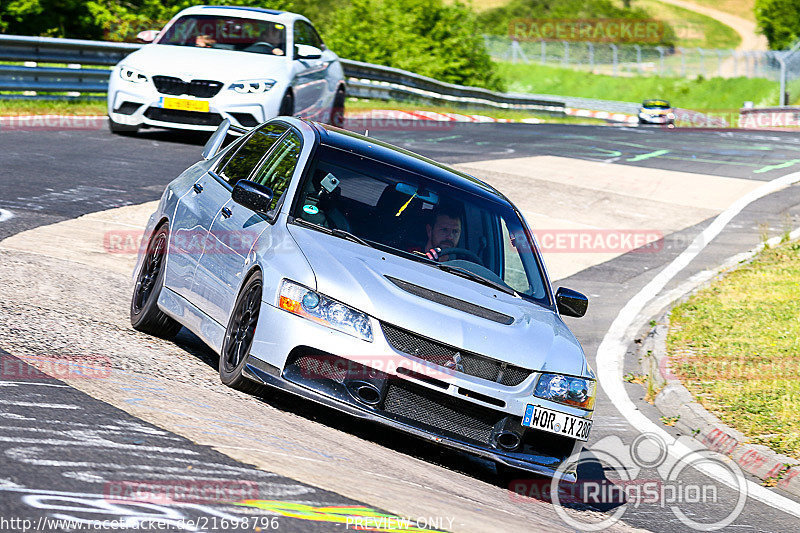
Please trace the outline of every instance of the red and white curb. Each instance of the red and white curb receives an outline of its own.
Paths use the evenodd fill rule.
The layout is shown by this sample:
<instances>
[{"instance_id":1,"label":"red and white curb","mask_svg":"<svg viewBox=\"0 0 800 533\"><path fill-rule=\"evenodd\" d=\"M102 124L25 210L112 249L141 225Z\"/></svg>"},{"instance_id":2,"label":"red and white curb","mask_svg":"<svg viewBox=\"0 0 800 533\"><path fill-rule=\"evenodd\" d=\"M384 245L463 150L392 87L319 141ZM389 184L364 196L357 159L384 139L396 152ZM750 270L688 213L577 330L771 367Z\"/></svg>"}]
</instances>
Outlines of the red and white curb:
<instances>
[{"instance_id":1,"label":"red and white curb","mask_svg":"<svg viewBox=\"0 0 800 533\"><path fill-rule=\"evenodd\" d=\"M507 123L516 121L509 119L500 119L482 115L475 114L443 113L421 110L404 111L396 110L375 109L373 110L350 112L345 112L345 118L349 120L376 120L411 121L417 120L424 121L449 122L480 123ZM541 122L539 119L523 119L526 120L535 120Z\"/></svg>"},{"instance_id":2,"label":"red and white curb","mask_svg":"<svg viewBox=\"0 0 800 533\"><path fill-rule=\"evenodd\" d=\"M564 110L566 114L572 116L594 118L616 122L631 123L638 123L638 118L636 115L632 115L620 113L613 113L606 111L599 111L566 107Z\"/></svg>"}]
</instances>

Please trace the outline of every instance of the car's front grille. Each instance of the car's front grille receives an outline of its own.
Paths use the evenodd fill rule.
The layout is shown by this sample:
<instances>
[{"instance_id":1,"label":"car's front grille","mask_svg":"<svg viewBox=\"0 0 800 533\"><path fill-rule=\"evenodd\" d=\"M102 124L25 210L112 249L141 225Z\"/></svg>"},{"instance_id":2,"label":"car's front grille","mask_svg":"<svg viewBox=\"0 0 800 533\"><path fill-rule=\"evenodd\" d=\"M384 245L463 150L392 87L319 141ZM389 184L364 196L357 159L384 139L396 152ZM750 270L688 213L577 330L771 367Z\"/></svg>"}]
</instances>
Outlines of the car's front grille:
<instances>
[{"instance_id":1,"label":"car's front grille","mask_svg":"<svg viewBox=\"0 0 800 533\"><path fill-rule=\"evenodd\" d=\"M223 121L222 116L216 113L210 113L180 110L166 109L150 107L144 113L145 117L154 120L165 122L194 125L217 126Z\"/></svg>"},{"instance_id":2,"label":"car's front grille","mask_svg":"<svg viewBox=\"0 0 800 533\"><path fill-rule=\"evenodd\" d=\"M463 351L456 348L412 333L382 322L382 329L390 345L397 350L441 366L470 375L509 386L515 386L520 384L530 375L531 371L517 366L511 365L473 353Z\"/></svg>"},{"instance_id":3,"label":"car's front grille","mask_svg":"<svg viewBox=\"0 0 800 533\"><path fill-rule=\"evenodd\" d=\"M189 95L201 98L210 98L214 96L221 90L223 83L218 81L208 80L194 80L187 82L178 78L169 76L153 76L153 82L158 92L163 94L172 95Z\"/></svg>"},{"instance_id":4,"label":"car's front grille","mask_svg":"<svg viewBox=\"0 0 800 533\"><path fill-rule=\"evenodd\" d=\"M444 432L485 445L489 444L492 430L497 423L507 415L501 412L486 408L401 380L394 380L388 385L383 407L388 414L411 420L439 432Z\"/></svg>"}]
</instances>

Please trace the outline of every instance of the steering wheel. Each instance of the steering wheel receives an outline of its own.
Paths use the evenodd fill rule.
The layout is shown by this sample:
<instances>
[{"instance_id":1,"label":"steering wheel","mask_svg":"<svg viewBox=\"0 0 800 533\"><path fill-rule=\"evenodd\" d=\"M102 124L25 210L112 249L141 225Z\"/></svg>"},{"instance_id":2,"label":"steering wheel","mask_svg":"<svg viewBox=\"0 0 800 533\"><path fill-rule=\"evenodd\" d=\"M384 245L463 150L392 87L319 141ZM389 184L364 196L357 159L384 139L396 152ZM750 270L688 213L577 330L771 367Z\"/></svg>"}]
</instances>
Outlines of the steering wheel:
<instances>
[{"instance_id":1,"label":"steering wheel","mask_svg":"<svg viewBox=\"0 0 800 533\"><path fill-rule=\"evenodd\" d=\"M469 250L464 248L454 247L449 248L444 248L439 252L439 256L460 255L466 257L470 261L478 264L483 266L483 262L476 254Z\"/></svg>"},{"instance_id":2,"label":"steering wheel","mask_svg":"<svg viewBox=\"0 0 800 533\"><path fill-rule=\"evenodd\" d=\"M259 41L251 44L245 49L249 50L257 47L265 46L269 47L267 51L269 53L273 52L271 51L276 48L276 45L263 41Z\"/></svg>"}]
</instances>

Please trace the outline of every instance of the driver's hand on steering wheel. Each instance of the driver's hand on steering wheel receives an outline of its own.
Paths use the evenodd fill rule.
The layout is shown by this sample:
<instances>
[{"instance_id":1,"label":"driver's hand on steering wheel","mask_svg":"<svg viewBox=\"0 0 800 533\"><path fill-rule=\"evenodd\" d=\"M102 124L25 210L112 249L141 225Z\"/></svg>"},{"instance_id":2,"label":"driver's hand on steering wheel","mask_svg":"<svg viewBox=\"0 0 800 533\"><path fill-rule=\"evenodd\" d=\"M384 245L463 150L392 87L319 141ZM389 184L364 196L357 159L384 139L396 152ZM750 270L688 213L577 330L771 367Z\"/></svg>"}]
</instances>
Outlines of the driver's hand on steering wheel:
<instances>
[{"instance_id":1,"label":"driver's hand on steering wheel","mask_svg":"<svg viewBox=\"0 0 800 533\"><path fill-rule=\"evenodd\" d=\"M442 249L438 247L430 249L425 255L429 258L429 259L437 261L439 260L439 254L441 253Z\"/></svg>"}]
</instances>

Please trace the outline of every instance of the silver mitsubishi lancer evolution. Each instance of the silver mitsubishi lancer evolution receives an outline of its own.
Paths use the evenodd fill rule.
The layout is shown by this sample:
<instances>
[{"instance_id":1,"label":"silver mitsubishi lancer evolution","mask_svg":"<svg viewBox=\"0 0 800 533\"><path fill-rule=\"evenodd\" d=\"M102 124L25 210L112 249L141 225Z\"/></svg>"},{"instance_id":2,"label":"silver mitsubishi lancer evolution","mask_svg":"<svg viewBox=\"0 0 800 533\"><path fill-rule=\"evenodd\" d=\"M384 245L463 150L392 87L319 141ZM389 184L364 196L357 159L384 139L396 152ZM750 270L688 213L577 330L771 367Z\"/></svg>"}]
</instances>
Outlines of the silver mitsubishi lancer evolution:
<instances>
[{"instance_id":1,"label":"silver mitsubishi lancer evolution","mask_svg":"<svg viewBox=\"0 0 800 533\"><path fill-rule=\"evenodd\" d=\"M480 180L394 146L330 126L280 116L249 130L223 122L204 148L203 158L170 183L149 222L135 271L130 317L136 330L167 338L187 327L219 354L219 371L223 384L260 395L275 387L371 421L495 461L500 466L575 481L575 469L567 461L590 435L597 383L581 347L561 318L583 316L589 303L583 294L563 287L553 291L531 230L515 206L502 194ZM222 149L231 131L241 136Z\"/></svg>"}]
</instances>

